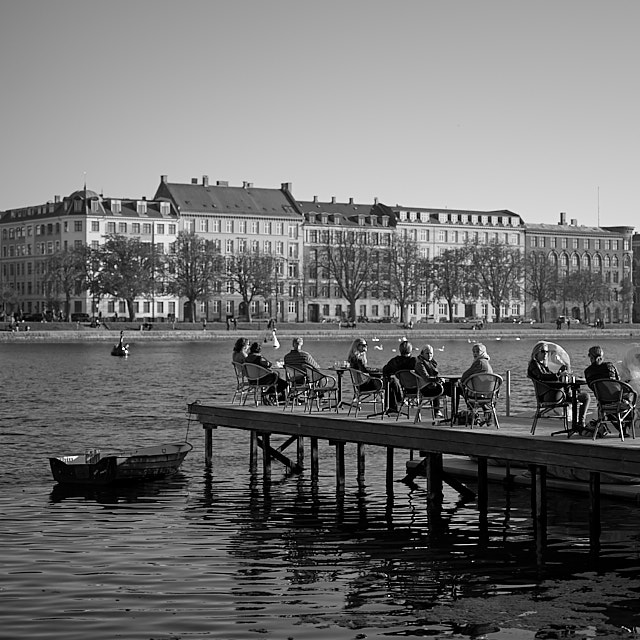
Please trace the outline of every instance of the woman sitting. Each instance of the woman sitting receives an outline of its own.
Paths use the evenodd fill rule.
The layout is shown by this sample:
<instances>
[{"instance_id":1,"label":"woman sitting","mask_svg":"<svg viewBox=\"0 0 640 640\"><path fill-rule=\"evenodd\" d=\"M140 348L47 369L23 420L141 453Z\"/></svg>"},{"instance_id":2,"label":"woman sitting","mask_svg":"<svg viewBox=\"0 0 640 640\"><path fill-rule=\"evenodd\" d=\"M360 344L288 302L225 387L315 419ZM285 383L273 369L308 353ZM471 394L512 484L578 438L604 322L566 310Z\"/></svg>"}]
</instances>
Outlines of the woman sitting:
<instances>
[{"instance_id":1,"label":"woman sitting","mask_svg":"<svg viewBox=\"0 0 640 640\"><path fill-rule=\"evenodd\" d=\"M278 396L278 400L284 400L286 391L288 387L286 381L281 378L276 371L271 371L272 363L261 355L261 345L257 342L253 342L249 348L249 353L246 357L245 363L250 364L254 364L269 370L269 373L261 377L258 381L258 385L270 385L270 392L274 387Z\"/></svg>"},{"instance_id":2,"label":"woman sitting","mask_svg":"<svg viewBox=\"0 0 640 640\"><path fill-rule=\"evenodd\" d=\"M347 360L350 368L372 375L367 363L367 341L361 338L357 338L353 342L350 349ZM381 387L381 380L377 379L371 379L357 387L362 391L378 391Z\"/></svg>"},{"instance_id":3,"label":"woman sitting","mask_svg":"<svg viewBox=\"0 0 640 640\"><path fill-rule=\"evenodd\" d=\"M441 408L441 402L439 397L444 392L446 395L451 396L451 382L444 383L439 377L437 361L433 357L433 347L427 343L421 351L417 359L415 370L416 375L428 382L421 388L421 395L426 398L433 398L433 405L436 418L444 418Z\"/></svg>"}]
</instances>

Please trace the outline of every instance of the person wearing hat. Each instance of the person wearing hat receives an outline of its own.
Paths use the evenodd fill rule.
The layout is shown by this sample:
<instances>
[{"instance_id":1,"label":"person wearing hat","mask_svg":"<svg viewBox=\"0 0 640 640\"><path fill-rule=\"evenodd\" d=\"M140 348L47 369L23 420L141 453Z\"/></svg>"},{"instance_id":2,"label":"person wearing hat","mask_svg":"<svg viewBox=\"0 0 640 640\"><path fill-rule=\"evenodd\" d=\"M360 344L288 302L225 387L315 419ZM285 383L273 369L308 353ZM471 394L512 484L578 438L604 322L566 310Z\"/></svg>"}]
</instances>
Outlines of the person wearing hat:
<instances>
[{"instance_id":1,"label":"person wearing hat","mask_svg":"<svg viewBox=\"0 0 640 640\"><path fill-rule=\"evenodd\" d=\"M535 344L528 366L527 375L531 378L549 384L550 387L541 398L544 402L557 402L561 400L563 391L568 398L569 393L569 389L562 384L562 378L564 373L569 368L564 363L555 374L548 366L549 358L549 343L542 341ZM590 397L588 393L584 392L579 392L577 396L578 414L578 420L577 429L583 429L585 425L585 418L590 402Z\"/></svg>"}]
</instances>

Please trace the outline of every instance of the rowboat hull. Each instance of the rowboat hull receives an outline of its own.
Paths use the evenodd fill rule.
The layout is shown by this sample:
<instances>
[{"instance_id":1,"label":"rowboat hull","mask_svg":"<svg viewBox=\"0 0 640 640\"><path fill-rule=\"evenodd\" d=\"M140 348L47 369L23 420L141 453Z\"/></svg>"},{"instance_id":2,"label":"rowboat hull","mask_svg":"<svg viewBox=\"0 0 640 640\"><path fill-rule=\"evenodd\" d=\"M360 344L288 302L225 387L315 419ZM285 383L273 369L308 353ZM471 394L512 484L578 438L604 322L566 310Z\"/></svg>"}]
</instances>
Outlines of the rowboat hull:
<instances>
[{"instance_id":1,"label":"rowboat hull","mask_svg":"<svg viewBox=\"0 0 640 640\"><path fill-rule=\"evenodd\" d=\"M68 455L48 458L54 480L61 484L90 485L101 485L154 480L176 473L188 452L192 450L192 444L185 442L164 444L141 448L127 452L103 454L98 451L89 451L83 454Z\"/></svg>"}]
</instances>

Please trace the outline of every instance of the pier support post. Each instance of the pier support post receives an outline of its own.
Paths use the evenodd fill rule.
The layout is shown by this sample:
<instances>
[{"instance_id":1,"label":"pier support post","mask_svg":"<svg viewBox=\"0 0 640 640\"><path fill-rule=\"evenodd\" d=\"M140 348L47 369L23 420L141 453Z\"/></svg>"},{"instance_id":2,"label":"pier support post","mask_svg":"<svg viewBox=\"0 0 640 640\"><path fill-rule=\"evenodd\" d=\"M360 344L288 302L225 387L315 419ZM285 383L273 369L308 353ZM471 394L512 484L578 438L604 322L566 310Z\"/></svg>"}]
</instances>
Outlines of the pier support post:
<instances>
[{"instance_id":1,"label":"pier support post","mask_svg":"<svg viewBox=\"0 0 640 640\"><path fill-rule=\"evenodd\" d=\"M394 447L387 447L386 466L386 490L388 495L393 495L394 491L393 483L394 483Z\"/></svg>"},{"instance_id":2,"label":"pier support post","mask_svg":"<svg viewBox=\"0 0 640 640\"><path fill-rule=\"evenodd\" d=\"M546 474L547 470L545 466L530 465L531 481L532 511L532 515L536 545L537 560L540 565L543 561L543 553L546 546L547 505L546 486Z\"/></svg>"},{"instance_id":3,"label":"pier support post","mask_svg":"<svg viewBox=\"0 0 640 640\"><path fill-rule=\"evenodd\" d=\"M271 479L271 465L270 442L270 434L264 432L261 434L262 438L263 462L263 478L265 483L270 483Z\"/></svg>"},{"instance_id":4,"label":"pier support post","mask_svg":"<svg viewBox=\"0 0 640 640\"><path fill-rule=\"evenodd\" d=\"M333 442L335 447L336 457L336 484L338 491L343 492L345 485L345 469L344 446L344 442Z\"/></svg>"},{"instance_id":5,"label":"pier support post","mask_svg":"<svg viewBox=\"0 0 640 640\"><path fill-rule=\"evenodd\" d=\"M480 513L486 515L488 510L488 486L487 457L479 457L477 461L478 489L477 502Z\"/></svg>"},{"instance_id":6,"label":"pier support post","mask_svg":"<svg viewBox=\"0 0 640 640\"><path fill-rule=\"evenodd\" d=\"M303 437L297 437L297 462L299 467L303 469L304 463L304 446Z\"/></svg>"},{"instance_id":7,"label":"pier support post","mask_svg":"<svg viewBox=\"0 0 640 640\"><path fill-rule=\"evenodd\" d=\"M427 484L428 498L430 502L441 503L443 498L443 482L442 478L443 472L443 461L442 454L436 453L427 453L425 460L425 473L427 480Z\"/></svg>"},{"instance_id":8,"label":"pier support post","mask_svg":"<svg viewBox=\"0 0 640 640\"><path fill-rule=\"evenodd\" d=\"M591 472L589 480L589 521L590 549L592 553L597 553L600 548L601 520L600 519L600 472Z\"/></svg>"},{"instance_id":9,"label":"pier support post","mask_svg":"<svg viewBox=\"0 0 640 640\"><path fill-rule=\"evenodd\" d=\"M313 482L317 482L318 478L319 470L318 441L318 437L310 437L310 445L311 467L311 477Z\"/></svg>"},{"instance_id":10,"label":"pier support post","mask_svg":"<svg viewBox=\"0 0 640 640\"><path fill-rule=\"evenodd\" d=\"M212 425L204 424L205 438L205 464L210 465L212 461L212 433L213 429Z\"/></svg>"},{"instance_id":11,"label":"pier support post","mask_svg":"<svg viewBox=\"0 0 640 640\"><path fill-rule=\"evenodd\" d=\"M357 443L357 474L358 480L363 480L365 473L365 445L362 443Z\"/></svg>"},{"instance_id":12,"label":"pier support post","mask_svg":"<svg viewBox=\"0 0 640 640\"><path fill-rule=\"evenodd\" d=\"M252 474L256 472L257 468L258 448L258 441L257 432L252 430L250 433L250 456L249 467Z\"/></svg>"}]
</instances>

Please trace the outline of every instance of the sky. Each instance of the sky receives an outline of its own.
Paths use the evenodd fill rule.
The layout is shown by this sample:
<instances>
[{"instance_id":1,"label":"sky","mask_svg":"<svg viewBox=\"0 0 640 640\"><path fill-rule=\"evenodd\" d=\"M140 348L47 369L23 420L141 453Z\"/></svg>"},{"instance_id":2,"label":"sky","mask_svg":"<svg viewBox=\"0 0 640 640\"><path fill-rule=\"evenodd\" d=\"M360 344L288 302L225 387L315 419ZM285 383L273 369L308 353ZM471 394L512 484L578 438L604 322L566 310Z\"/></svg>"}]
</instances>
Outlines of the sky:
<instances>
[{"instance_id":1,"label":"sky","mask_svg":"<svg viewBox=\"0 0 640 640\"><path fill-rule=\"evenodd\" d=\"M532 223L558 223L560 212L584 225L636 225L639 209L640 85L638 81L640 4L637 0L108 0L0 0L0 210L39 204L86 186L111 198L153 197L163 174L172 182L188 183L194 177L275 188L288 181L297 200L378 201L389 205L478 210L509 209Z\"/></svg>"}]
</instances>

